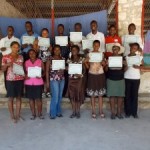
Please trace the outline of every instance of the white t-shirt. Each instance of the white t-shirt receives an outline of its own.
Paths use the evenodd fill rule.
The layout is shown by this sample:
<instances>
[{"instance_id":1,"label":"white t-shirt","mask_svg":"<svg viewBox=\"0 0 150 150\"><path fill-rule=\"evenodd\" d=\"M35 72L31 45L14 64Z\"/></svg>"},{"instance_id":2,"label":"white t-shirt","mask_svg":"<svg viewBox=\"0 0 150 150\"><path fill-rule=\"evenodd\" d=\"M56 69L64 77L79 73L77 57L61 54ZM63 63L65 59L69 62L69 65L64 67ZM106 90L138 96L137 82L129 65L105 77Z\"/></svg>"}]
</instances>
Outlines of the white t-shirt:
<instances>
[{"instance_id":1,"label":"white t-shirt","mask_svg":"<svg viewBox=\"0 0 150 150\"><path fill-rule=\"evenodd\" d=\"M4 47L6 48L6 51L2 52L3 55L7 55L7 54L11 53L11 51L10 46L13 41L15 41L19 43L20 45L20 40L17 38L13 36L9 39L8 36L5 37L0 40L0 49Z\"/></svg>"},{"instance_id":2,"label":"white t-shirt","mask_svg":"<svg viewBox=\"0 0 150 150\"><path fill-rule=\"evenodd\" d=\"M140 69L136 69L131 66L132 67L128 67L128 68L124 74L124 78L127 79L140 79ZM143 57L144 56L140 56L140 60L142 61ZM130 56L126 56L126 60L128 57Z\"/></svg>"},{"instance_id":3,"label":"white t-shirt","mask_svg":"<svg viewBox=\"0 0 150 150\"><path fill-rule=\"evenodd\" d=\"M100 42L100 50L101 52L105 52L105 38L103 33L99 32L98 32L95 34L93 34L92 32L90 33L85 37L88 39L95 40L99 40Z\"/></svg>"},{"instance_id":4,"label":"white t-shirt","mask_svg":"<svg viewBox=\"0 0 150 150\"><path fill-rule=\"evenodd\" d=\"M122 44L125 48L124 56L128 56L130 52L130 48L129 44L132 43L138 43L143 51L144 47L144 46L140 35L124 35L122 38Z\"/></svg>"}]
</instances>

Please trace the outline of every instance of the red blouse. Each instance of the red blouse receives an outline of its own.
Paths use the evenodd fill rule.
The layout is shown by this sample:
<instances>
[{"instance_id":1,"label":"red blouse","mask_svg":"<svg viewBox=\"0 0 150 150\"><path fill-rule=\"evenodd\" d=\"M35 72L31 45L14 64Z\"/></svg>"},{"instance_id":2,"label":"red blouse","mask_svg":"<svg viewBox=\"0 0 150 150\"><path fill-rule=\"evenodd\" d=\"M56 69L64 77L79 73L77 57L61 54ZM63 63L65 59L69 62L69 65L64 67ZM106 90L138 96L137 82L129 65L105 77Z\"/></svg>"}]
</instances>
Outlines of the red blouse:
<instances>
[{"instance_id":1,"label":"red blouse","mask_svg":"<svg viewBox=\"0 0 150 150\"><path fill-rule=\"evenodd\" d=\"M15 63L21 66L23 66L23 58L20 54L18 57L15 61L13 59L11 55L10 54L8 55L3 56L2 61L2 66L3 66L9 63ZM11 81L24 80L24 76L20 75L17 75L13 73L13 66L9 66L11 67L8 67L7 71L6 80Z\"/></svg>"}]
</instances>

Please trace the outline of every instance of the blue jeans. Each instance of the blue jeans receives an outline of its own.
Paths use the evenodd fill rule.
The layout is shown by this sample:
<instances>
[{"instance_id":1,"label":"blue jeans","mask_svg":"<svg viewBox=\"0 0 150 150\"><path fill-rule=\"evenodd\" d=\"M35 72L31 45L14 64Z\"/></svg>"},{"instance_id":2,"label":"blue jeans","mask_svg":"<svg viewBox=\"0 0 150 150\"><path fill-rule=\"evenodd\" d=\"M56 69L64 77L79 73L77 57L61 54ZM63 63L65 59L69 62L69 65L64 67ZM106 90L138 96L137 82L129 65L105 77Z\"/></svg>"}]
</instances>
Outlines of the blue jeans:
<instances>
[{"instance_id":1,"label":"blue jeans","mask_svg":"<svg viewBox=\"0 0 150 150\"><path fill-rule=\"evenodd\" d=\"M50 82L50 86L52 94L50 106L50 116L52 117L56 117L56 116L61 114L61 104L63 91L65 82L65 80L56 81L54 80Z\"/></svg>"}]
</instances>

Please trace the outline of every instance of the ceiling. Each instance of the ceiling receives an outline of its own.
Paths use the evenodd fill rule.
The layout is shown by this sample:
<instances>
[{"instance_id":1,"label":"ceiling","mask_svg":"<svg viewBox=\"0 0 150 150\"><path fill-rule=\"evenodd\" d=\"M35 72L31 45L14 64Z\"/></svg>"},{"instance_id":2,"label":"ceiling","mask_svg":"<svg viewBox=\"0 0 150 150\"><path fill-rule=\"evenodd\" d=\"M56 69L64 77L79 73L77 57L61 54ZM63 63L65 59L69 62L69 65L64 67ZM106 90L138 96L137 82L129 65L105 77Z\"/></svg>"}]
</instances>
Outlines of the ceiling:
<instances>
[{"instance_id":1,"label":"ceiling","mask_svg":"<svg viewBox=\"0 0 150 150\"><path fill-rule=\"evenodd\" d=\"M114 0L54 0L54 4L55 16L56 18L61 17L65 17L74 16L95 12L106 9L108 10ZM51 16L51 0L5 0L17 9L28 18L50 18ZM114 21L115 15L115 10L114 8L110 16L108 17L110 18L109 21L112 22Z\"/></svg>"}]
</instances>

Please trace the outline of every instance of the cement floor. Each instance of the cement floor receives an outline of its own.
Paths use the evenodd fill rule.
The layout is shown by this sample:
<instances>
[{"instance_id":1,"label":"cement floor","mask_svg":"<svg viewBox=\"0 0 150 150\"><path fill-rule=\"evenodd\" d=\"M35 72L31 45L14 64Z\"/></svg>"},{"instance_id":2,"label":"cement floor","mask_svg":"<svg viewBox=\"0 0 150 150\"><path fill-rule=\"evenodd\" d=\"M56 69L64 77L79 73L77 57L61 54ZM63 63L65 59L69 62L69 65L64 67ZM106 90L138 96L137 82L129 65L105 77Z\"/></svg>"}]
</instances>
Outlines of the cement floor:
<instances>
[{"instance_id":1,"label":"cement floor","mask_svg":"<svg viewBox=\"0 0 150 150\"><path fill-rule=\"evenodd\" d=\"M30 121L30 113L29 109L22 109L22 115L27 120L18 122L17 124L12 123L9 118L9 114L7 109L0 109L0 150L150 150L150 110L140 110L139 114L140 118L138 119L134 119L132 118L120 120L119 119L111 120L109 116L110 115L108 111L105 111L108 118L104 119L99 118L96 120L92 120L90 114L90 110L82 110L81 115L81 119L70 119L69 116L72 112L69 110L64 110L63 115L65 116L62 118L58 118L55 120L50 120L45 113L45 120L42 121L38 119L34 121Z\"/></svg>"}]
</instances>

